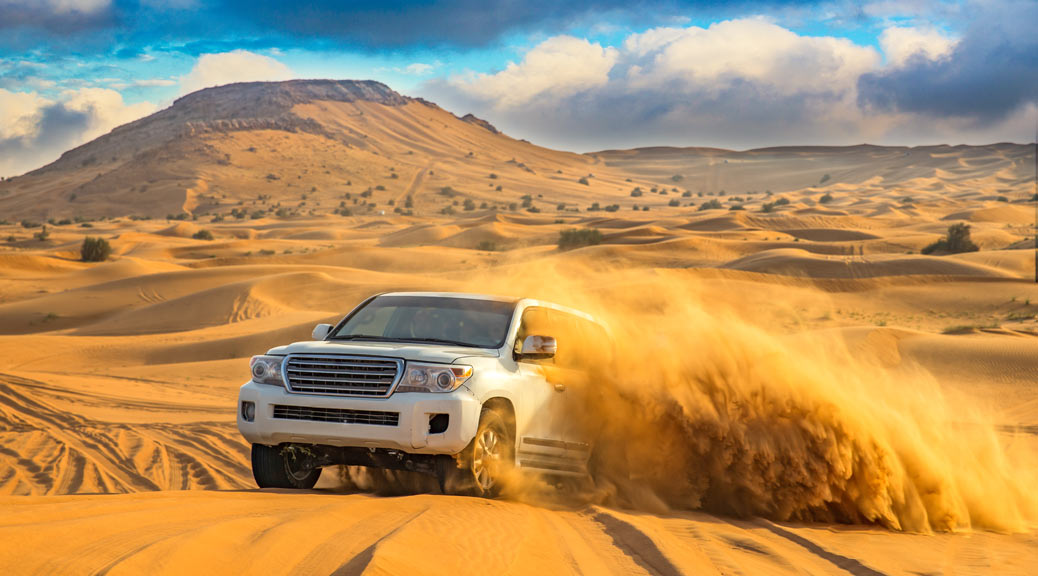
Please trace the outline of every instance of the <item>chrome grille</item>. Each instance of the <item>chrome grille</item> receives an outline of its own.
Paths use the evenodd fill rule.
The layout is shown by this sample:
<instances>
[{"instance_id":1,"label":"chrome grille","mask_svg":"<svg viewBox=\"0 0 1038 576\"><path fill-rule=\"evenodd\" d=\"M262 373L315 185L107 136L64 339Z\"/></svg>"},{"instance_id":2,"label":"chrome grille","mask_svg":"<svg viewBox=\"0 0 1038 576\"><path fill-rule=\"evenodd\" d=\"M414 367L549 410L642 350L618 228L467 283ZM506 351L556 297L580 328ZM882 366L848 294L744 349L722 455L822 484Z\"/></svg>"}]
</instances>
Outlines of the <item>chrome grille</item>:
<instances>
[{"instance_id":1,"label":"chrome grille","mask_svg":"<svg viewBox=\"0 0 1038 576\"><path fill-rule=\"evenodd\" d=\"M372 357L323 355L290 355L285 365L285 371L287 387L289 392L347 396L388 396L402 370L402 360Z\"/></svg>"},{"instance_id":2,"label":"chrome grille","mask_svg":"<svg viewBox=\"0 0 1038 576\"><path fill-rule=\"evenodd\" d=\"M389 426L397 426L399 421L399 412L310 407L279 405L274 405L274 411L273 418L278 419L355 424L363 424Z\"/></svg>"}]
</instances>

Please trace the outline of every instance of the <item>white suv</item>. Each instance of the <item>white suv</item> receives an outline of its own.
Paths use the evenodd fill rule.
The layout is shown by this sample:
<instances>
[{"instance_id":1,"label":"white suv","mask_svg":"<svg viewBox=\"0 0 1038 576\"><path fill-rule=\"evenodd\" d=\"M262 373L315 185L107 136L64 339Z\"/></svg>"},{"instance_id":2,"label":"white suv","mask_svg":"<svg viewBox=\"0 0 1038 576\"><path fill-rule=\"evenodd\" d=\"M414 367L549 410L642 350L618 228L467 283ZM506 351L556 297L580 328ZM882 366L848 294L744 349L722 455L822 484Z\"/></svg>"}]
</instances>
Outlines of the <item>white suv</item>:
<instances>
[{"instance_id":1,"label":"white suv","mask_svg":"<svg viewBox=\"0 0 1038 576\"><path fill-rule=\"evenodd\" d=\"M388 293L369 297L335 326L320 324L313 331L314 340L274 348L251 360L252 379L240 388L237 420L240 432L252 445L252 468L259 487L312 488L325 465L356 465L411 470L436 476L445 492L496 495L502 474L511 467L561 475L585 476L592 446L582 432L578 395L566 390L586 381L595 350L608 341L605 330L587 314L543 301L454 293Z\"/></svg>"}]
</instances>

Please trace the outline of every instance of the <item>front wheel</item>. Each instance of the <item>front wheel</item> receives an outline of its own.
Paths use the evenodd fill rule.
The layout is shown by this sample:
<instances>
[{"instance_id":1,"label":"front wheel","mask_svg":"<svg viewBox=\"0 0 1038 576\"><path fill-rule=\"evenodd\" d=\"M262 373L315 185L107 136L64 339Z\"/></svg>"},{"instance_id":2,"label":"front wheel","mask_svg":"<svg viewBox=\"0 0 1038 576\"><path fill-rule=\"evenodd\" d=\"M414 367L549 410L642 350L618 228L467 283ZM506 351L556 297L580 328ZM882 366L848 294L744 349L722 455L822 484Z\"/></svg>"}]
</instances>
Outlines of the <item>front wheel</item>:
<instances>
[{"instance_id":1,"label":"front wheel","mask_svg":"<svg viewBox=\"0 0 1038 576\"><path fill-rule=\"evenodd\" d=\"M260 488L312 489L321 474L321 468L310 466L307 457L294 451L276 446L269 446L258 444L253 444L251 454L252 468L255 481Z\"/></svg>"},{"instance_id":2,"label":"front wheel","mask_svg":"<svg viewBox=\"0 0 1038 576\"><path fill-rule=\"evenodd\" d=\"M455 459L445 460L438 472L441 490L446 493L467 494L491 498L500 493L504 479L514 464L514 443L509 429L502 414L491 408L485 408L481 415L476 435L466 448Z\"/></svg>"}]
</instances>

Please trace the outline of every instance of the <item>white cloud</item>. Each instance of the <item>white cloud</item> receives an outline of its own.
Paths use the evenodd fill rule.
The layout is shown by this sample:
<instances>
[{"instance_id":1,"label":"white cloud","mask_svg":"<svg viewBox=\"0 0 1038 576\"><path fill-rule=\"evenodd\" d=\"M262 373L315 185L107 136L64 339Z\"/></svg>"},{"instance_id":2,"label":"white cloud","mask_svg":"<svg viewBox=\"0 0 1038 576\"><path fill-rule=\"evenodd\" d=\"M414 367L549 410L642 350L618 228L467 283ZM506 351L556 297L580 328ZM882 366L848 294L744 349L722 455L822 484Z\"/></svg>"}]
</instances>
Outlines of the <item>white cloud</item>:
<instances>
[{"instance_id":1,"label":"white cloud","mask_svg":"<svg viewBox=\"0 0 1038 576\"><path fill-rule=\"evenodd\" d=\"M235 50L230 52L215 54L205 54L199 57L193 69L187 74L179 78L182 94L188 93L209 87L240 82L288 80L293 77L292 71L284 64L273 58L244 50Z\"/></svg>"},{"instance_id":2,"label":"white cloud","mask_svg":"<svg viewBox=\"0 0 1038 576\"><path fill-rule=\"evenodd\" d=\"M872 47L857 45L844 38L802 36L766 20L752 18L715 23L709 27L661 27L628 36L618 47L607 47L567 36L552 37L529 51L519 63L512 63L496 74L471 74L428 82L425 87L431 98L459 111L480 113L509 133L548 145L586 150L604 147L667 144L699 144L740 147L797 142L839 143L848 138L860 139L864 123L857 101L857 78L880 67L881 55Z\"/></svg>"},{"instance_id":3,"label":"white cloud","mask_svg":"<svg viewBox=\"0 0 1038 576\"><path fill-rule=\"evenodd\" d=\"M958 41L942 34L938 30L909 27L891 27L886 29L880 34L879 42L888 64L892 66L902 66L912 57L923 57L930 60L937 60L950 54Z\"/></svg>"},{"instance_id":4,"label":"white cloud","mask_svg":"<svg viewBox=\"0 0 1038 576\"><path fill-rule=\"evenodd\" d=\"M404 73L416 75L422 75L430 73L431 71L435 69L434 65L423 63L412 63L404 68L403 71Z\"/></svg>"},{"instance_id":5,"label":"white cloud","mask_svg":"<svg viewBox=\"0 0 1038 576\"><path fill-rule=\"evenodd\" d=\"M452 77L449 81L456 89L480 99L491 102L497 107L507 108L523 105L536 98L542 100L564 98L589 89L605 85L610 71L616 62L619 52L613 47L604 48L599 44L568 36L556 36L541 43L528 52L520 63L509 63L505 69L495 74L474 74Z\"/></svg>"},{"instance_id":6,"label":"white cloud","mask_svg":"<svg viewBox=\"0 0 1038 576\"><path fill-rule=\"evenodd\" d=\"M859 75L877 66L880 58L873 48L857 46L848 40L829 37L805 37L770 22L754 19L722 21L705 29L697 27L656 29L629 37L623 46L633 61L628 76L632 88L656 87L677 82L693 89L720 92L736 84L751 83L770 92L785 95L807 92L851 93Z\"/></svg>"},{"instance_id":7,"label":"white cloud","mask_svg":"<svg viewBox=\"0 0 1038 576\"><path fill-rule=\"evenodd\" d=\"M34 133L36 125L35 117L41 107L50 102L34 92L16 92L0 89L0 140L25 137Z\"/></svg>"},{"instance_id":8,"label":"white cloud","mask_svg":"<svg viewBox=\"0 0 1038 576\"><path fill-rule=\"evenodd\" d=\"M0 174L9 175L19 174L39 167L57 158L62 152L102 135L117 126L137 119L155 111L157 107L149 102L127 104L119 92L101 87L62 91L55 100L44 97L35 92L16 92L0 89Z\"/></svg>"}]
</instances>

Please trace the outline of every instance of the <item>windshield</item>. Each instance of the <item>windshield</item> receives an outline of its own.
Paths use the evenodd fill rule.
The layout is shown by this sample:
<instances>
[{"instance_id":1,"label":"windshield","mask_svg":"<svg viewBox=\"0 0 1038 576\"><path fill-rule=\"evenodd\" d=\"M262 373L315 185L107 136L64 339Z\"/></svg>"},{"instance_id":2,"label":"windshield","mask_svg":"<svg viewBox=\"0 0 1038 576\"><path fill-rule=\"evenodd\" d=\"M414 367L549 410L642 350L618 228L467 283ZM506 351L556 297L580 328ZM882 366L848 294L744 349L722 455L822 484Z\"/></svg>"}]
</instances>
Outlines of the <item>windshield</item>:
<instances>
[{"instance_id":1,"label":"windshield","mask_svg":"<svg viewBox=\"0 0 1038 576\"><path fill-rule=\"evenodd\" d=\"M331 339L381 340L442 343L481 348L498 348L503 345L515 306L513 302L444 297L420 296L398 296L389 295L377 297L353 312L335 333Z\"/></svg>"}]
</instances>

